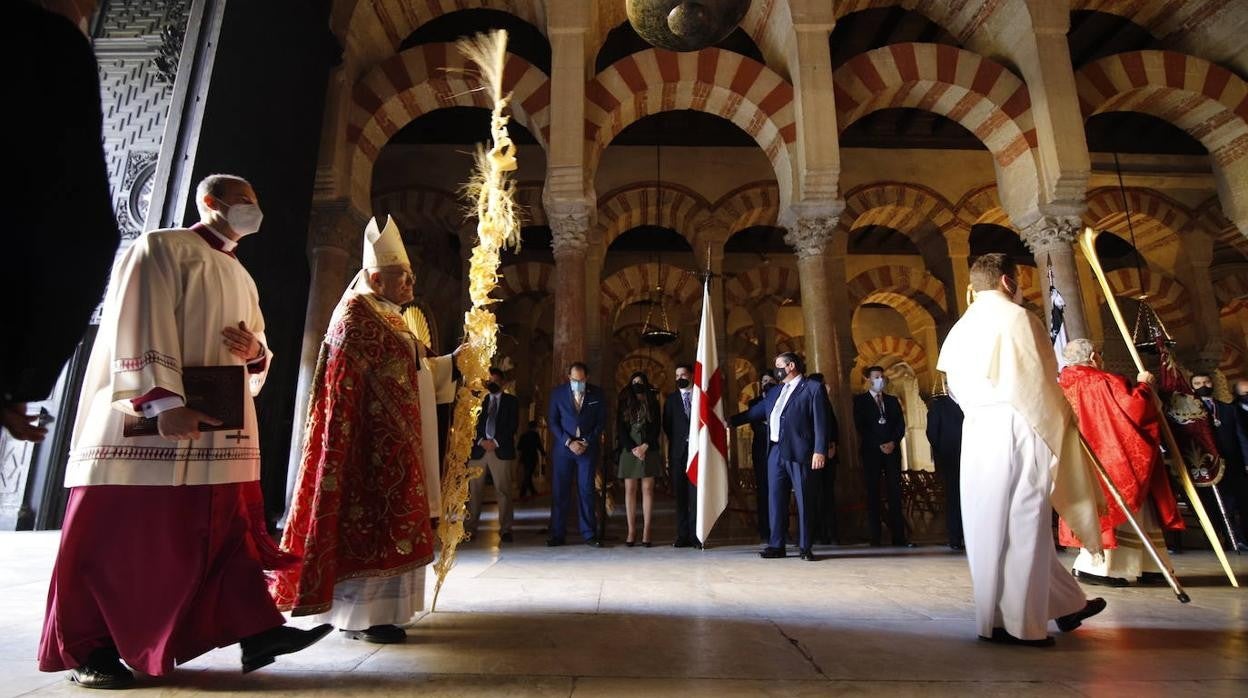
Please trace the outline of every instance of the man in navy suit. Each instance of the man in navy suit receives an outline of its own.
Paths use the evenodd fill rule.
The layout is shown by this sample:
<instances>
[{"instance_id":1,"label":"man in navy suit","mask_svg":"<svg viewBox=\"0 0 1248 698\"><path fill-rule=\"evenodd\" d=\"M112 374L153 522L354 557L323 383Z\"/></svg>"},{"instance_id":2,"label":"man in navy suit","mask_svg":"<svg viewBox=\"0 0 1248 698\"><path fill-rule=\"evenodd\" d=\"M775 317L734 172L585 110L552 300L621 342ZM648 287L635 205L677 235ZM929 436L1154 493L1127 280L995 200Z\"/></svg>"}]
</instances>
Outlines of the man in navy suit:
<instances>
[{"instance_id":1,"label":"man in navy suit","mask_svg":"<svg viewBox=\"0 0 1248 698\"><path fill-rule=\"evenodd\" d=\"M513 516L512 485L516 454L515 441L519 415L518 398L502 391L503 373L500 368L491 368L486 386L488 392L483 401L476 428L476 436L470 458L470 465L482 467L483 473L469 482L470 499L467 528L474 537L479 526L480 514L484 498L485 480L484 470L488 469L494 482L499 510L500 543L509 543L513 541L512 530Z\"/></svg>"},{"instance_id":2,"label":"man in navy suit","mask_svg":"<svg viewBox=\"0 0 1248 698\"><path fill-rule=\"evenodd\" d=\"M907 540L901 504L901 458L900 443L905 434L904 417L900 401L894 396L883 393L886 380L881 366L870 366L862 373L867 381L868 391L854 397L853 404L854 423L859 436L861 461L863 467L867 498L868 521L871 546L881 545L881 517L880 480L882 474L885 479L889 513L889 526L893 546L915 547Z\"/></svg>"},{"instance_id":3,"label":"man in navy suit","mask_svg":"<svg viewBox=\"0 0 1248 698\"><path fill-rule=\"evenodd\" d=\"M594 483L596 466L600 455L600 438L606 423L605 401L600 387L587 383L588 368L584 363L574 362L568 370L569 381L552 389L549 402L548 424L552 434L551 453L553 463L551 519L548 546L564 545L567 513L570 503L572 482L576 482L579 499L578 518L581 535L588 546L601 547L601 542L596 536L596 519Z\"/></svg>"},{"instance_id":4,"label":"man in navy suit","mask_svg":"<svg viewBox=\"0 0 1248 698\"><path fill-rule=\"evenodd\" d=\"M786 556L785 545L790 493L794 494L798 508L800 558L812 561L816 559L811 549L813 532L806 514L808 473L825 468L828 447L827 418L828 401L822 385L805 378L802 358L791 352L783 352L775 358L775 375L780 384L766 393L763 400L748 409L746 420L754 422L766 419L769 441L768 461L770 532L769 544L759 555L764 558L782 558Z\"/></svg>"},{"instance_id":5,"label":"man in navy suit","mask_svg":"<svg viewBox=\"0 0 1248 698\"><path fill-rule=\"evenodd\" d=\"M1248 474L1245 470L1245 463L1248 459L1248 432L1236 413L1238 408L1234 405L1220 402L1213 397L1214 385L1213 377L1209 373L1197 372L1191 376L1190 382L1194 392L1204 406L1214 432L1217 448L1225 463L1224 473L1220 482L1214 485L1221 495L1228 526L1233 527L1238 552L1248 552ZM1203 501L1207 510L1217 513L1218 505L1209 488L1201 488Z\"/></svg>"}]
</instances>

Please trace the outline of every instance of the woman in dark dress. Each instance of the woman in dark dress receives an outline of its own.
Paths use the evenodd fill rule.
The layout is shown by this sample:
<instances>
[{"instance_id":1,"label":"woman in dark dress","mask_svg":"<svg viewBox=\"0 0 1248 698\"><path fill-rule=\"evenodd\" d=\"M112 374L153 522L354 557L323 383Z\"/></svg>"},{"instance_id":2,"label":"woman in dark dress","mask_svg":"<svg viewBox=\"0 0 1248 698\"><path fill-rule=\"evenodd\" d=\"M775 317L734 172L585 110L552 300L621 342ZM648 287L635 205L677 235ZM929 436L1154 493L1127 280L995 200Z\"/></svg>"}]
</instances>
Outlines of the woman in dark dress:
<instances>
[{"instance_id":1,"label":"woman in dark dress","mask_svg":"<svg viewBox=\"0 0 1248 698\"><path fill-rule=\"evenodd\" d=\"M656 393L643 372L635 372L619 395L618 406L617 438L619 455L617 476L625 482L625 505L628 529L626 545L631 547L636 543L635 520L638 481L642 490L643 529L641 542L644 547L651 547L650 532L654 481L661 471L661 455L659 447L659 437L661 426L661 415Z\"/></svg>"}]
</instances>

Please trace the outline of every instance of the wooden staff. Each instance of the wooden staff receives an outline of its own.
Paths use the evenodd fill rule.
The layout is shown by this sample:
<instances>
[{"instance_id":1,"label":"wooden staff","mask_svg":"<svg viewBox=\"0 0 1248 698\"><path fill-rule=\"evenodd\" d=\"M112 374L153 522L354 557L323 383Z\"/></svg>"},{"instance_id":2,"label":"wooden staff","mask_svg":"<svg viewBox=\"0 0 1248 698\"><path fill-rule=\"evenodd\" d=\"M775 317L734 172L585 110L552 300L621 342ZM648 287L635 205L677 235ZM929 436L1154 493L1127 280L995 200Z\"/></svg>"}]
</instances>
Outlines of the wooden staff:
<instances>
[{"instance_id":1,"label":"wooden staff","mask_svg":"<svg viewBox=\"0 0 1248 698\"><path fill-rule=\"evenodd\" d=\"M1122 495L1110 477L1107 470L1093 451L1085 438L1080 433L1080 440L1083 447L1101 478L1114 501L1124 513L1128 522L1157 566L1162 570L1162 574L1176 595L1179 602L1184 603L1190 602L1190 598L1173 575L1169 567L1162 558L1146 532L1142 528L1135 518Z\"/></svg>"},{"instance_id":2,"label":"wooden staff","mask_svg":"<svg viewBox=\"0 0 1248 698\"><path fill-rule=\"evenodd\" d=\"M1214 528L1191 480L1185 461L1166 417L1166 413L1157 391L1149 390L1160 418L1161 431L1165 445L1177 463L1178 478L1220 563L1232 586L1237 588L1239 584L1220 543ZM1145 372L1144 365L1102 268L1095 250L1095 242L1099 233L1086 226L1078 242L1100 284L1112 315L1139 372Z\"/></svg>"}]
</instances>

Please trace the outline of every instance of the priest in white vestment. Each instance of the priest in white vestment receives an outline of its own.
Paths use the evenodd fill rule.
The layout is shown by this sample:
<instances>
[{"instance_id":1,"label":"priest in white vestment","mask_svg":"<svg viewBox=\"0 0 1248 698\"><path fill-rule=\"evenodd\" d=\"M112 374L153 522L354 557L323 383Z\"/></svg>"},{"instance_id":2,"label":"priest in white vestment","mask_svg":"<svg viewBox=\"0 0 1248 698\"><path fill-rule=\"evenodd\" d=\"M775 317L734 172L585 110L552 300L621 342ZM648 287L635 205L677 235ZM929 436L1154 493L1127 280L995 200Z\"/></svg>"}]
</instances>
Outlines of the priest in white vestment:
<instances>
[{"instance_id":1,"label":"priest in white vestment","mask_svg":"<svg viewBox=\"0 0 1248 698\"><path fill-rule=\"evenodd\" d=\"M261 389L272 355L265 346L264 324L253 279L233 254L240 238L257 231L263 218L250 183L230 175L211 175L201 182L195 193L202 221L188 229L150 231L134 241L114 266L80 398L65 481L71 490L50 589L39 659L41 671L72 670L71 681L88 688L125 688L135 681L125 664L148 675L161 675L211 649L240 642L244 673L273 662L276 656L304 648L332 629L328 626L305 632L287 626L267 592L263 569L289 563L267 536L258 481L260 462L254 395ZM206 431L223 422L188 405L183 373L194 367L237 367L242 429ZM124 422L142 416L155 418L158 434L127 437Z\"/></svg>"},{"instance_id":2,"label":"priest in white vestment","mask_svg":"<svg viewBox=\"0 0 1248 698\"><path fill-rule=\"evenodd\" d=\"M434 541L430 521L440 513L441 499L436 403L454 400L453 355L430 356L402 317L402 304L413 301L414 275L399 232L391 219L381 231L373 220L366 229L362 268L334 311L319 357L307 419L302 459L282 546L303 559L302 566L277 573L271 590L280 607L327 622L346 632L348 637L375 643L397 643L407 638L402 626L424 607L426 565L433 559Z\"/></svg>"},{"instance_id":3,"label":"priest in white vestment","mask_svg":"<svg viewBox=\"0 0 1248 698\"><path fill-rule=\"evenodd\" d=\"M970 270L975 299L964 316L954 325L941 348L938 369L947 374L949 391L965 413L961 462L961 495L967 555L971 573L978 633L984 640L1042 646L1054 643L1047 631L1049 619L1056 619L1060 630L1069 631L1105 607L1103 599L1088 599L1057 557L1051 530L1051 512L1055 507L1078 535L1099 553L1099 514L1105 504L1091 465L1085 459L1073 414L1058 384L1056 356L1040 320L1018 304L1021 296L1016 266L1006 255L994 253L980 256Z\"/></svg>"}]
</instances>

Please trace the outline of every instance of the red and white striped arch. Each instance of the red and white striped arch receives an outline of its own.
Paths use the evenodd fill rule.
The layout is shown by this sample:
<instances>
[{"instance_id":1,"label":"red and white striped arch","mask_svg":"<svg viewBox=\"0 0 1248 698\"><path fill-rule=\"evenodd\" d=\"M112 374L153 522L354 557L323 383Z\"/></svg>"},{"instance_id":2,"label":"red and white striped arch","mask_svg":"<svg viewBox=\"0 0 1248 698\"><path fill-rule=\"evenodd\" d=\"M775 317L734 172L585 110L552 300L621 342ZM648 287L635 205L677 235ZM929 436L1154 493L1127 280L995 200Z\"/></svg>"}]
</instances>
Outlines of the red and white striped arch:
<instances>
[{"instance_id":1,"label":"red and white striped arch","mask_svg":"<svg viewBox=\"0 0 1248 698\"><path fill-rule=\"evenodd\" d=\"M544 34L546 30L545 11L545 0L406 0L399 2L386 2L378 0L337 0L331 16L331 27L336 35L343 38L345 52L358 64L369 67L394 53L413 32L424 24L452 12L475 9L492 9L509 13L531 24Z\"/></svg>"},{"instance_id":2,"label":"red and white striped arch","mask_svg":"<svg viewBox=\"0 0 1248 698\"><path fill-rule=\"evenodd\" d=\"M1138 300L1145 297L1148 303L1172 332L1192 322L1194 318L1191 301L1187 290L1179 281L1157 270L1146 268L1138 271L1133 267L1106 272L1106 279L1114 295ZM1105 303L1105 298L1100 298L1101 303Z\"/></svg>"},{"instance_id":3,"label":"red and white striped arch","mask_svg":"<svg viewBox=\"0 0 1248 698\"><path fill-rule=\"evenodd\" d=\"M553 264L538 262L523 262L500 268L498 275L498 291L496 295L501 301L525 295L541 296L553 296L555 290L553 277L555 269Z\"/></svg>"},{"instance_id":4,"label":"red and white striped arch","mask_svg":"<svg viewBox=\"0 0 1248 698\"><path fill-rule=\"evenodd\" d=\"M770 264L765 266L757 266L747 271L735 275L724 284L724 295L726 304L733 306L741 306L759 298L772 298L778 301L789 300L800 303L800 289L799 276L796 269Z\"/></svg>"},{"instance_id":5,"label":"red and white striped arch","mask_svg":"<svg viewBox=\"0 0 1248 698\"><path fill-rule=\"evenodd\" d=\"M466 215L464 205L450 192L433 187L414 186L378 194L373 197L371 209L376 216L393 215L403 232L410 232L409 227L423 227L431 225L444 232L456 235L466 226L474 224Z\"/></svg>"},{"instance_id":6,"label":"red and white striped arch","mask_svg":"<svg viewBox=\"0 0 1248 698\"><path fill-rule=\"evenodd\" d=\"M773 164L782 203L789 200L794 179L793 160L789 151L796 138L793 88L786 80L762 64L742 55L715 48L709 48L696 52L678 53L657 49L651 49L627 56L599 73L586 87L585 122L588 167L591 179L606 148L625 127L647 116L667 111L689 109L716 115L732 122L752 137Z\"/></svg>"},{"instance_id":7,"label":"red and white striped arch","mask_svg":"<svg viewBox=\"0 0 1248 698\"><path fill-rule=\"evenodd\" d=\"M883 302L907 314L895 304L900 303L905 307L913 306L921 309L934 324L944 320L948 313L947 296L944 284L931 273L915 268L896 265L884 265L866 270L849 281L847 286L850 305L855 308L866 302Z\"/></svg>"},{"instance_id":8,"label":"red and white striped arch","mask_svg":"<svg viewBox=\"0 0 1248 698\"><path fill-rule=\"evenodd\" d=\"M990 183L971 190L964 195L954 206L955 214L961 226L969 230L974 225L983 223L997 225L1018 232L1002 206L995 183Z\"/></svg>"},{"instance_id":9,"label":"red and white striped arch","mask_svg":"<svg viewBox=\"0 0 1248 698\"><path fill-rule=\"evenodd\" d=\"M674 183L663 183L657 193L652 183L637 183L622 187L599 197L595 239L601 239L604 245L609 246L617 237L633 228L644 225L655 225L670 228L686 239L693 247L699 224L709 218L709 205L703 197L691 189Z\"/></svg>"},{"instance_id":10,"label":"red and white striped arch","mask_svg":"<svg viewBox=\"0 0 1248 698\"><path fill-rule=\"evenodd\" d=\"M604 316L613 317L620 310L635 302L653 297L656 287L661 286L665 297L684 307L693 307L693 303L702 296L701 282L696 274L669 264L644 263L627 267L614 273L602 281L600 297Z\"/></svg>"},{"instance_id":11,"label":"red and white striped arch","mask_svg":"<svg viewBox=\"0 0 1248 698\"><path fill-rule=\"evenodd\" d=\"M948 45L901 42L860 54L839 68L834 75L839 127L842 131L860 118L879 109L902 107L916 108L941 114L963 125L983 142L1003 170L1021 160L1032 167L1031 150L1037 143L1028 91L1025 84L1005 67L983 56Z\"/></svg>"},{"instance_id":12,"label":"red and white striped arch","mask_svg":"<svg viewBox=\"0 0 1248 698\"><path fill-rule=\"evenodd\" d=\"M1089 192L1083 219L1085 224L1097 230L1107 230L1130 242L1133 229L1137 248L1141 254L1167 245L1180 243L1179 233L1186 231L1193 222L1192 213L1186 206L1154 190L1139 188L1126 189L1126 205L1124 206L1122 192L1116 187L1104 187ZM1126 225L1127 212L1131 213L1131 226Z\"/></svg>"},{"instance_id":13,"label":"red and white striped arch","mask_svg":"<svg viewBox=\"0 0 1248 698\"><path fill-rule=\"evenodd\" d=\"M1248 150L1248 83L1224 68L1199 58L1170 51L1145 50L1112 55L1084 66L1075 75L1081 110L1085 117L1112 111L1135 111L1155 116L1182 128L1202 143L1219 166L1226 168L1244 160Z\"/></svg>"},{"instance_id":14,"label":"red and white striped arch","mask_svg":"<svg viewBox=\"0 0 1248 698\"><path fill-rule=\"evenodd\" d=\"M1235 0L1131 0L1070 0L1070 11L1095 11L1120 16L1144 28L1155 37L1172 41L1179 39L1194 27L1215 18L1222 11L1233 4Z\"/></svg>"},{"instance_id":15,"label":"red and white striped arch","mask_svg":"<svg viewBox=\"0 0 1248 698\"><path fill-rule=\"evenodd\" d=\"M346 130L352 201L363 210L369 202L373 166L382 149L394 134L413 120L438 109L457 106L491 108L474 71L451 43L436 43L411 48L389 58L362 77L353 90ZM504 75L504 89L512 93L510 110L515 120L526 127L544 148L549 136L550 100L550 84L547 76L522 58L508 54Z\"/></svg>"},{"instance_id":16,"label":"red and white striped arch","mask_svg":"<svg viewBox=\"0 0 1248 698\"><path fill-rule=\"evenodd\" d=\"M759 225L775 226L778 220L780 203L778 189L775 181L760 181L746 184L729 192L711 205L715 217L723 224L727 238L740 231Z\"/></svg>"},{"instance_id":17,"label":"red and white striped arch","mask_svg":"<svg viewBox=\"0 0 1248 698\"><path fill-rule=\"evenodd\" d=\"M851 378L860 376L867 366L879 365L886 369L898 363L906 363L921 377L928 372L930 367L927 354L921 344L912 339L893 336L879 336L856 346L858 353Z\"/></svg>"},{"instance_id":18,"label":"red and white striped arch","mask_svg":"<svg viewBox=\"0 0 1248 698\"><path fill-rule=\"evenodd\" d=\"M1248 368L1245 364L1245 351L1241 346L1223 339L1223 349L1219 369L1229 381L1236 381L1248 378Z\"/></svg>"},{"instance_id":19,"label":"red and white striped arch","mask_svg":"<svg viewBox=\"0 0 1248 698\"><path fill-rule=\"evenodd\" d=\"M1141 112L1160 118L1186 131L1209 151L1214 167L1223 209L1241 230L1248 230L1248 139L1248 83L1224 68L1199 58L1170 51L1149 50L1115 54L1086 65L1076 73L1076 85L1081 109L1085 119L1097 114L1119 111Z\"/></svg>"},{"instance_id":20,"label":"red and white striped arch","mask_svg":"<svg viewBox=\"0 0 1248 698\"><path fill-rule=\"evenodd\" d=\"M845 238L854 230L875 225L886 227L901 232L917 244L921 242L921 232L928 223L941 235L959 223L952 207L942 196L927 187L897 182L877 182L856 187L845 194L846 205L837 224L846 233Z\"/></svg>"}]
</instances>

